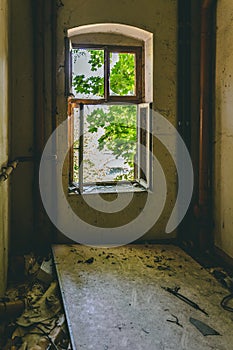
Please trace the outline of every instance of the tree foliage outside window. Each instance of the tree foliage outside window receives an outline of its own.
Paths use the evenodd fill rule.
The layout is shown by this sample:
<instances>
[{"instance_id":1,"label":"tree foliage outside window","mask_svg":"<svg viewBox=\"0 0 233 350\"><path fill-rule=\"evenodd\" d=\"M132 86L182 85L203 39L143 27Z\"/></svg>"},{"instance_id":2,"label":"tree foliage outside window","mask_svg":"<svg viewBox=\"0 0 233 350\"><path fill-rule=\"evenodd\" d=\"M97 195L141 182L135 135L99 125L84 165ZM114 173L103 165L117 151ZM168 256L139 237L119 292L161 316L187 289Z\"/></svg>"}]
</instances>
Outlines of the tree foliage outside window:
<instances>
[{"instance_id":1,"label":"tree foliage outside window","mask_svg":"<svg viewBox=\"0 0 233 350\"><path fill-rule=\"evenodd\" d=\"M135 56L134 54L124 53L119 53L119 58L112 68L110 74L110 89L114 94L122 96L133 95L135 91ZM110 59L111 59L114 54L110 54Z\"/></svg>"},{"instance_id":2,"label":"tree foliage outside window","mask_svg":"<svg viewBox=\"0 0 233 350\"><path fill-rule=\"evenodd\" d=\"M99 147L98 145L99 150L103 150L104 147L111 151L117 157L123 157L128 164L133 168L134 162L134 157L136 149L136 125L135 121L136 111L136 105L113 105L109 107L107 112L100 108L96 109L90 114L88 115L87 120L89 124L89 132L97 132L99 128L104 128L104 134L98 139Z\"/></svg>"},{"instance_id":3,"label":"tree foliage outside window","mask_svg":"<svg viewBox=\"0 0 233 350\"><path fill-rule=\"evenodd\" d=\"M118 176L115 180L125 179L132 180L134 176L134 158L136 150L136 105L126 105L121 104L117 105L110 105L107 110L102 108L94 109L87 117L89 132L93 133L97 133L100 128L104 129L104 134L98 140L98 150L106 149L112 152L116 158L122 157L129 166L131 170L128 174ZM110 53L110 75L109 79L110 89L110 94L121 96L133 95L135 92L135 55L131 53L116 53ZM90 66L90 71L94 73L90 77L83 74L73 76L72 81L73 88L76 93L104 97L104 77L97 76L94 72L98 72L98 69L103 68L104 62L104 50L81 49L74 49L73 52L75 63L80 56L88 53L88 62Z\"/></svg>"},{"instance_id":4,"label":"tree foliage outside window","mask_svg":"<svg viewBox=\"0 0 233 350\"><path fill-rule=\"evenodd\" d=\"M91 95L102 97L104 96L104 77L96 75L91 76L87 76L84 74L79 74L72 77L72 83L74 90L77 94L83 94L93 96ZM87 59L87 54L89 54L89 58L88 62L90 66L90 72L97 72L104 64L104 50L93 50L77 49L73 49L73 57L74 63L78 62L79 58L85 56Z\"/></svg>"}]
</instances>

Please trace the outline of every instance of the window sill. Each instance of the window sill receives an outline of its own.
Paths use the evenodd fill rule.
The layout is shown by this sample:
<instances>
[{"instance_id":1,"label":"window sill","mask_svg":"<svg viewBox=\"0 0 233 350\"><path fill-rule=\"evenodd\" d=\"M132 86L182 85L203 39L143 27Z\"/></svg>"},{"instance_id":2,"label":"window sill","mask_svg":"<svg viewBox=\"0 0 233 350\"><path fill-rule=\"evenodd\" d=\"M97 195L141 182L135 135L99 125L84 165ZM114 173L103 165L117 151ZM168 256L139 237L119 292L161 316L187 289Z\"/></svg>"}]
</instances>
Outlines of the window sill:
<instances>
[{"instance_id":1,"label":"window sill","mask_svg":"<svg viewBox=\"0 0 233 350\"><path fill-rule=\"evenodd\" d=\"M135 181L134 183L130 183L106 184L92 184L84 185L83 188L82 195L89 194L100 194L104 193L109 194L114 193L112 194L119 193L131 193L148 192L148 189L147 189ZM81 194L77 184L73 182L73 184L69 186L69 195L76 194Z\"/></svg>"}]
</instances>

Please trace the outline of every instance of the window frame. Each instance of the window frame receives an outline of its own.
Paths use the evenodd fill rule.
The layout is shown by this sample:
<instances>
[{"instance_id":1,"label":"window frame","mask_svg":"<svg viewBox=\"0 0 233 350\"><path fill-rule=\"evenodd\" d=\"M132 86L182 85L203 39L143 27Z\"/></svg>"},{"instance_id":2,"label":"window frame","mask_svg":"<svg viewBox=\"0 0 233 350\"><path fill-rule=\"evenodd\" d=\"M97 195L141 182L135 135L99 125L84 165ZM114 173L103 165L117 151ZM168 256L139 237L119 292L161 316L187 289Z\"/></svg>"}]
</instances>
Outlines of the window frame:
<instances>
[{"instance_id":1,"label":"window frame","mask_svg":"<svg viewBox=\"0 0 233 350\"><path fill-rule=\"evenodd\" d=\"M95 99L95 98L74 98L81 103L86 104L92 101L98 101L101 105L101 103L114 102L124 102L141 103L144 92L142 88L143 87L142 80L143 73L142 70L142 46L129 46L117 45L85 44L80 44L72 43L68 38L65 41L66 56L65 63L65 93L66 97L73 95L72 90L72 49L83 49L104 50L104 98ZM135 87L136 95L132 96L117 96L110 95L109 83L110 77L110 61L109 56L110 52L129 53L134 53L135 55L136 66L135 79L136 86Z\"/></svg>"},{"instance_id":2,"label":"window frame","mask_svg":"<svg viewBox=\"0 0 233 350\"><path fill-rule=\"evenodd\" d=\"M144 108L147 104L149 122L148 126L149 128L147 137L148 143L148 152L149 154L146 161L148 169L146 176L148 176L147 181L141 181L140 176L140 171L136 166L135 175L135 179L130 182L135 183L143 187L144 190L152 190L152 167L151 156L152 148L151 125L151 103L147 103L143 102L143 98L145 90L144 81L145 83L144 73L143 54L143 47L141 46L116 45L88 44L78 44L72 43L68 37L65 46L66 52L65 75L65 94L68 99L68 116L69 124L68 129L69 157L69 181L70 185L74 184L73 175L74 177L74 171L73 167L74 155L73 145L74 141L74 120L73 109L79 106L81 115L83 114L83 105L94 105L133 104L137 105L137 109L141 104ZM104 49L104 98L94 99L96 98L77 98L73 96L72 89L72 49ZM135 77L135 89L136 93L135 96L116 96L110 95L109 83L110 79L110 63L109 56L110 52L122 52L135 53L136 68ZM141 137L139 134L140 127L138 123L140 118L137 112L137 137L136 144L137 153L140 148L139 141ZM128 182L120 179L120 181L112 181L95 183L95 184L104 186L122 183L123 184ZM79 180L78 192L82 194L83 192L83 178L80 182L80 177L82 178L82 171L80 166L81 173ZM85 186L92 186L94 183L85 183ZM79 164L82 163L83 158L79 156ZM80 127L83 122L80 117ZM79 151L82 153L81 146Z\"/></svg>"},{"instance_id":3,"label":"window frame","mask_svg":"<svg viewBox=\"0 0 233 350\"><path fill-rule=\"evenodd\" d=\"M141 157L143 151L146 151L144 160L145 170L145 175L141 167L137 167L136 171L136 181L141 185L147 189L152 189L152 155L153 151L152 136L152 103L142 103L138 104L137 117L137 151L136 153L138 158L137 163L142 166ZM142 109L144 109L146 113L146 116L142 116ZM142 144L145 148L145 150L141 147ZM143 139L147 140L144 144Z\"/></svg>"}]
</instances>

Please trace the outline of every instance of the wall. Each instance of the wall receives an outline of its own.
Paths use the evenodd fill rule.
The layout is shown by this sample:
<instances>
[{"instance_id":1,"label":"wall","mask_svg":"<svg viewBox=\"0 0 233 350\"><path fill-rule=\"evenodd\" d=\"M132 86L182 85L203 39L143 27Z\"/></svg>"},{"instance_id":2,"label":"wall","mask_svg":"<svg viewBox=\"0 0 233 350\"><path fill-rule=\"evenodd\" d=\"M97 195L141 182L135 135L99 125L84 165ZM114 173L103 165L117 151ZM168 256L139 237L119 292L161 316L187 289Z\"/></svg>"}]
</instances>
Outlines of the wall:
<instances>
[{"instance_id":1,"label":"wall","mask_svg":"<svg viewBox=\"0 0 233 350\"><path fill-rule=\"evenodd\" d=\"M177 15L177 0L167 0L145 1L141 12L141 0L135 0L131 2L102 0L97 2L87 1L64 0L58 2L57 47L58 56L57 61L57 120L58 124L66 118L66 101L64 97L64 38L66 29L80 25L98 22L114 22L132 25L150 31L154 33L154 107L167 117L175 126L176 122L176 81ZM34 125L35 111L34 90L40 81L35 81L34 70L34 49L38 43L34 43L33 30L32 2L28 0L22 2L11 0L11 12L10 17L12 18L10 47L11 53L11 85L12 119L11 123L12 135L11 158L24 157L33 157L35 150L34 138L35 134ZM33 187L35 179L33 162L21 162L12 178L11 218L12 236L12 250L21 252L30 248L35 240L34 223L35 192ZM164 235L164 230L174 204L176 196L177 183L175 169L169 153L163 145L156 141L155 151L167 176L168 192L165 208L160 219L147 235L146 239L166 238L174 237L175 233ZM43 96L44 106L43 127L45 141L50 133L52 116L50 104L51 95L49 82L51 71L50 67L51 63L50 40L48 35L51 19L48 14L45 18L45 31L44 54L42 58L45 69L42 87L45 95ZM72 199L72 205L76 212L81 210L81 215L88 216L92 223L96 221L96 214L87 210L78 197ZM46 242L51 232L47 219L41 224L39 239ZM99 224L110 226L120 219L119 215L113 218L98 217L97 220ZM139 211L145 199L141 196L135 199L133 206ZM125 213L125 220L130 214L135 215L130 207ZM59 211L60 219L64 218L65 213ZM47 0L39 3L48 4ZM150 216L154 215L152 207Z\"/></svg>"},{"instance_id":2,"label":"wall","mask_svg":"<svg viewBox=\"0 0 233 350\"><path fill-rule=\"evenodd\" d=\"M12 131L11 154L11 158L26 157L32 157L34 144L34 102L33 57L33 24L31 1L29 0L20 1L16 0L11 0L11 47L10 45L11 53L11 112L12 118L11 127ZM12 197L11 201L12 205L11 211L12 249L17 252L27 250L34 237L33 228L33 183L34 179L33 174L34 169L32 161L20 162L12 178Z\"/></svg>"},{"instance_id":3,"label":"wall","mask_svg":"<svg viewBox=\"0 0 233 350\"><path fill-rule=\"evenodd\" d=\"M233 43L232 39L233 35L233 2L226 0L219 0L217 3L217 46L216 69L216 99L214 153L214 205L215 227L214 231L215 235L215 245L233 258L233 157L233 119L232 115L233 107Z\"/></svg>"},{"instance_id":4,"label":"wall","mask_svg":"<svg viewBox=\"0 0 233 350\"><path fill-rule=\"evenodd\" d=\"M8 61L9 57L8 52L8 37L9 33L8 20L8 0L0 0L0 168L7 165L9 148L8 147L8 138L9 134L8 129L8 120L9 116L8 103ZM6 286L7 278L8 252L9 219L9 181L0 184L0 297L2 297Z\"/></svg>"},{"instance_id":5,"label":"wall","mask_svg":"<svg viewBox=\"0 0 233 350\"><path fill-rule=\"evenodd\" d=\"M58 54L57 63L57 110L58 114L57 119L59 124L66 119L66 101L64 97L64 37L67 29L78 26L95 23L120 23L138 27L146 30L154 34L154 108L160 112L176 126L176 82L177 50L177 1L173 0L145 0L142 4L141 0L125 1L124 0L114 1L101 0L97 2L88 1L62 0L58 9L57 42L57 50ZM168 152L165 147L156 140L154 150L165 172L168 187L167 192L167 198L164 210L159 220L147 233L143 238L147 240L160 239L175 237L175 232L169 235L164 234L165 227L173 208L176 196L177 184L177 180L174 165ZM122 224L129 220L140 212L146 200L145 195L140 194L135 197L132 205L126 210L114 216L108 215L103 215L87 208L82 199L78 196L73 196L69 198L71 204L74 211L85 220L93 225L105 227L113 227L115 223ZM66 210L58 205L58 209L60 220L66 222ZM67 170L65 169L64 173L65 187L68 185ZM168 141L175 150L176 145L168 136ZM149 216L154 217L154 208L151 208Z\"/></svg>"}]
</instances>

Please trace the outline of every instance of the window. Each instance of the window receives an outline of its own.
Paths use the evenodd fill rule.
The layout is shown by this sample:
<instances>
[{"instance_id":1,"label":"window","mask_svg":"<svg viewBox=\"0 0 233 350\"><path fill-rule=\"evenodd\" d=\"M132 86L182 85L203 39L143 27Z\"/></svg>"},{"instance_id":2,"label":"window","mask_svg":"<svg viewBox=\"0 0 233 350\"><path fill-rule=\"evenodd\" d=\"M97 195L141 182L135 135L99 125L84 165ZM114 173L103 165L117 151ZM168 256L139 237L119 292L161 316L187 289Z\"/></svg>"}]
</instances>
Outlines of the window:
<instances>
[{"instance_id":1,"label":"window","mask_svg":"<svg viewBox=\"0 0 233 350\"><path fill-rule=\"evenodd\" d=\"M92 46L88 47L72 45L71 54L71 63L72 67L71 84L69 87L69 92L73 94L80 102L88 103L92 100L99 100L99 102L123 102L127 101L132 102L139 102L142 98L142 89L141 85L142 77L141 59L142 53L142 49L139 47L128 47L112 46L96 47Z\"/></svg>"},{"instance_id":2,"label":"window","mask_svg":"<svg viewBox=\"0 0 233 350\"><path fill-rule=\"evenodd\" d=\"M143 50L142 45L118 45L77 43L73 40L67 40L66 49L66 92L68 99L68 114L70 118L69 134L70 148L70 189L76 192L77 190L82 193L105 191L115 192L116 184L122 186L122 190L129 190L128 181L133 185L133 191L141 191L151 187L151 132L151 116L149 103L145 103L145 86Z\"/></svg>"}]
</instances>

